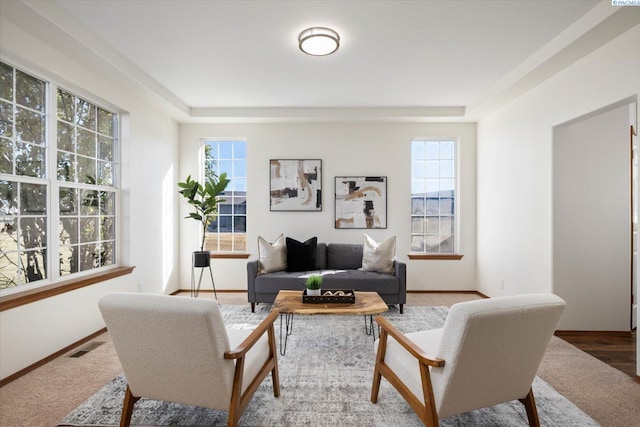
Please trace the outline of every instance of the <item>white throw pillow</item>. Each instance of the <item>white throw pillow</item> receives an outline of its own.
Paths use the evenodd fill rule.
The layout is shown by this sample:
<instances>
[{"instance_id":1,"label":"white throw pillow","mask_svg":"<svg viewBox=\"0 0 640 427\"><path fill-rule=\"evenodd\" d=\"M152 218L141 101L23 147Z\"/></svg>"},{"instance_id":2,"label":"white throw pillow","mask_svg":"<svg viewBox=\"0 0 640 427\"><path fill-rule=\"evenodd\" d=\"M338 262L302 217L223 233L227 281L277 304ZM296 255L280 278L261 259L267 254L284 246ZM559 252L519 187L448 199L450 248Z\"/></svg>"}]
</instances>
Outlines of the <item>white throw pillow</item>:
<instances>
[{"instance_id":1,"label":"white throw pillow","mask_svg":"<svg viewBox=\"0 0 640 427\"><path fill-rule=\"evenodd\" d=\"M365 234L364 235L363 255L362 266L359 270L366 271L371 271L383 273L394 274L394 262L396 243L396 237L394 236L390 237L382 242L376 243L372 238Z\"/></svg>"},{"instance_id":2,"label":"white throw pillow","mask_svg":"<svg viewBox=\"0 0 640 427\"><path fill-rule=\"evenodd\" d=\"M272 245L263 238L259 236L258 239L258 255L259 259L258 266L258 275L266 273L286 270L287 266L287 261L286 242L282 233Z\"/></svg>"}]
</instances>

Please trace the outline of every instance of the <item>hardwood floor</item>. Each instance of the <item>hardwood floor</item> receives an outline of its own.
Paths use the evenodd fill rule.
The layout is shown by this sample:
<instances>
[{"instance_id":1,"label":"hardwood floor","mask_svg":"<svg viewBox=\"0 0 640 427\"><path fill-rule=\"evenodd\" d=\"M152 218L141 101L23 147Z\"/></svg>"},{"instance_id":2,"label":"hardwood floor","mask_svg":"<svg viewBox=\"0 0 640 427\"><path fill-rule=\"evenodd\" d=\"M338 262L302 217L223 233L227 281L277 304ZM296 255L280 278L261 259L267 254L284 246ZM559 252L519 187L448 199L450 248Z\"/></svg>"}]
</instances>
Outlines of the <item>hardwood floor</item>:
<instances>
[{"instance_id":1,"label":"hardwood floor","mask_svg":"<svg viewBox=\"0 0 640 427\"><path fill-rule=\"evenodd\" d=\"M557 332L556 335L566 341L594 357L623 372L632 377L637 379L636 374L636 330L632 333L615 333L585 332L579 331L577 332Z\"/></svg>"}]
</instances>

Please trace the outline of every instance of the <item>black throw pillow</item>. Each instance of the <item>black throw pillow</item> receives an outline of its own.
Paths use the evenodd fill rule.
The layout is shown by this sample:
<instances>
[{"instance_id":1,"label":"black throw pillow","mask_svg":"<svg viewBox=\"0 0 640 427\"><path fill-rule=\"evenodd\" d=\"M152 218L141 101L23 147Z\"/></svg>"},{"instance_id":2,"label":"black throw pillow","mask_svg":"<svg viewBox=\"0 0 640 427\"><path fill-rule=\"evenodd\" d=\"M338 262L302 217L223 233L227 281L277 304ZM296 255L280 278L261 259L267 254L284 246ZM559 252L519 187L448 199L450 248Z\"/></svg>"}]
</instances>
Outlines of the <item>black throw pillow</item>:
<instances>
[{"instance_id":1,"label":"black throw pillow","mask_svg":"<svg viewBox=\"0 0 640 427\"><path fill-rule=\"evenodd\" d=\"M287 253L287 272L293 272L315 270L317 269L317 264L316 260L317 256L317 237L313 237L302 243L294 239L287 237L286 239Z\"/></svg>"}]
</instances>

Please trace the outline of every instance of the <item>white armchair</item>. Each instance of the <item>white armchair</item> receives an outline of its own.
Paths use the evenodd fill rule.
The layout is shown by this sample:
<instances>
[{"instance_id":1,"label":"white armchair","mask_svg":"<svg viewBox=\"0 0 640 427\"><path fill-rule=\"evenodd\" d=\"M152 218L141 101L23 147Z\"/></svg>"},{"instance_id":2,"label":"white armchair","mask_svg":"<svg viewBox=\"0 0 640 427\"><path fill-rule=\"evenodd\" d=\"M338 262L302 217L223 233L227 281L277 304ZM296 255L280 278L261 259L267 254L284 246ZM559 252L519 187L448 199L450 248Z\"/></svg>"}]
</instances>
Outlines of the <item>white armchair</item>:
<instances>
[{"instance_id":1,"label":"white armchair","mask_svg":"<svg viewBox=\"0 0 640 427\"><path fill-rule=\"evenodd\" d=\"M273 311L255 330L226 329L216 301L159 295L127 293L115 293L104 296L98 303L128 382L120 425L129 426L135 402L142 397L229 411L228 426L236 426L244 409L260 384L271 372L274 396L280 396L280 390L274 330L273 323L279 314Z\"/></svg>"},{"instance_id":2,"label":"white armchair","mask_svg":"<svg viewBox=\"0 0 640 427\"><path fill-rule=\"evenodd\" d=\"M442 329L403 334L381 316L375 318L382 329L378 345L371 397L373 403L377 402L382 375L386 378L407 401L426 426L438 426L439 419L517 399L524 403L530 426L540 426L534 397L531 386L544 353L566 304L561 298L551 294L533 294L473 301L452 305Z\"/></svg>"}]
</instances>

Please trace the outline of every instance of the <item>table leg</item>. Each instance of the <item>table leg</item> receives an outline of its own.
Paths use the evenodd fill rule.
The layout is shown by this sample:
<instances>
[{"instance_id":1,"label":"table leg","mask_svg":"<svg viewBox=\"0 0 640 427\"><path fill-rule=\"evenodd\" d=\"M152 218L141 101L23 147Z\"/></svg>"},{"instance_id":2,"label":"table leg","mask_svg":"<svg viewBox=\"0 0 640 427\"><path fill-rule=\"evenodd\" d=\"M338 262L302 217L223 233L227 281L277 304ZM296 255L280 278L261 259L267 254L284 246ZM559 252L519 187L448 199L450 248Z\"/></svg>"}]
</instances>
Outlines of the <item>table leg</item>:
<instances>
[{"instance_id":1,"label":"table leg","mask_svg":"<svg viewBox=\"0 0 640 427\"><path fill-rule=\"evenodd\" d=\"M292 334L293 328L293 313L280 313L280 355L284 356L286 352L286 348L288 339L288 336ZM285 319L285 333L283 339L283 331L282 322L283 316Z\"/></svg>"},{"instance_id":2,"label":"table leg","mask_svg":"<svg viewBox=\"0 0 640 427\"><path fill-rule=\"evenodd\" d=\"M374 341L375 343L376 338L375 327L373 319L373 315L369 314L370 315L364 315L365 327L365 331L367 335L372 335Z\"/></svg>"}]
</instances>

